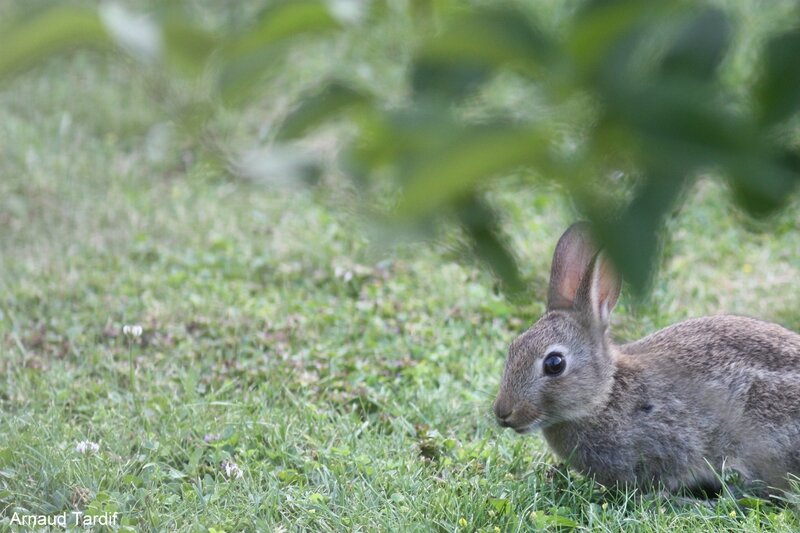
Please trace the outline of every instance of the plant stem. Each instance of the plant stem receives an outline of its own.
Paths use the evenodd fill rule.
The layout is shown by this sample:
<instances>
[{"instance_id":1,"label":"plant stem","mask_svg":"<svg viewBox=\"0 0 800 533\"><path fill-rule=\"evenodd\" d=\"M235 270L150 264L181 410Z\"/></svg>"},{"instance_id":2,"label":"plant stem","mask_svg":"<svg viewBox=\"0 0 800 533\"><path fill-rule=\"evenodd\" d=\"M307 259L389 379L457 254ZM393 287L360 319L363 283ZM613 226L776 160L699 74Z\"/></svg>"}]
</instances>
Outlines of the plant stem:
<instances>
[{"instance_id":1,"label":"plant stem","mask_svg":"<svg viewBox=\"0 0 800 533\"><path fill-rule=\"evenodd\" d=\"M133 343L129 341L129 381L131 392L136 401L136 394L135 371L135 366L133 354Z\"/></svg>"}]
</instances>

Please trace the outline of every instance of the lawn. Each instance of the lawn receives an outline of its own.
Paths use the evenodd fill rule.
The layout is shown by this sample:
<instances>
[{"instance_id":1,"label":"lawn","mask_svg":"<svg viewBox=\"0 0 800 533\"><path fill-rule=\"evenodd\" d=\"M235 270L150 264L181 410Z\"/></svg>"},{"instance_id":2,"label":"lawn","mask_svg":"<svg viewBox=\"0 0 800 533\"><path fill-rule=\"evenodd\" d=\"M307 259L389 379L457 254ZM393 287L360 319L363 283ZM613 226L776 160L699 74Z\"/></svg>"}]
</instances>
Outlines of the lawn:
<instances>
[{"instance_id":1,"label":"lawn","mask_svg":"<svg viewBox=\"0 0 800 533\"><path fill-rule=\"evenodd\" d=\"M489 273L465 253L457 231L447 230L426 242L377 247L369 220L353 204L356 193L348 179L333 171L313 188L286 188L229 175L202 158L202 146L165 118L176 97L140 67L96 53L81 52L49 61L0 87L0 529L24 530L11 522L14 515L117 514L119 531L389 530L510 531L534 529L620 531L799 531L798 495L782 506L732 493L710 502L610 491L557 465L538 435L522 437L496 426L490 411L508 344L543 312L550 256L560 233L579 216L559 187L505 184L490 194L531 288L525 302L508 302ZM668 221L662 257L650 296L640 303L625 295L614 316L614 337L625 341L688 317L724 312L757 316L800 331L800 218L797 201L762 228L734 208L729 191L716 179L698 181ZM248 146L291 97L277 93L249 110L220 113L211 125L230 146ZM281 82L291 96L308 81L315 69L330 69L322 49L312 47L302 68ZM371 35L389 51L403 33L381 35ZM396 67L373 75L388 85L400 76ZM742 51L730 63L733 77L747 57ZM761 21L752 1L739 9ZM351 42L333 52L353 55ZM124 326L141 325L140 338Z\"/></svg>"}]
</instances>

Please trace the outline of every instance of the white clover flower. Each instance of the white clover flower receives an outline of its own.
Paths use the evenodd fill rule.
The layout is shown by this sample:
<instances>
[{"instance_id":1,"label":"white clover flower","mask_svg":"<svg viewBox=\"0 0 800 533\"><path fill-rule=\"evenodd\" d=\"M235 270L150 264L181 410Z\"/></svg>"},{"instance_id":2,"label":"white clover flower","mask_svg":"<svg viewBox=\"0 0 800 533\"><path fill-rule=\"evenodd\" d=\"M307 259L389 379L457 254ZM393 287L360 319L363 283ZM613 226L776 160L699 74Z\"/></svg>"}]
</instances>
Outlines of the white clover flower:
<instances>
[{"instance_id":1,"label":"white clover flower","mask_svg":"<svg viewBox=\"0 0 800 533\"><path fill-rule=\"evenodd\" d=\"M353 271L352 271L341 266L336 266L334 270L334 275L336 278L343 279L346 283L353 279Z\"/></svg>"},{"instance_id":2,"label":"white clover flower","mask_svg":"<svg viewBox=\"0 0 800 533\"><path fill-rule=\"evenodd\" d=\"M99 444L91 441L81 441L76 444L76 452L88 455L89 454L96 454L99 450Z\"/></svg>"},{"instance_id":3,"label":"white clover flower","mask_svg":"<svg viewBox=\"0 0 800 533\"><path fill-rule=\"evenodd\" d=\"M124 325L122 330L124 335L129 336L136 338L140 337L143 333L143 329L141 325Z\"/></svg>"},{"instance_id":4,"label":"white clover flower","mask_svg":"<svg viewBox=\"0 0 800 533\"><path fill-rule=\"evenodd\" d=\"M243 472L239 466L235 462L228 460L222 462L222 466L226 477L230 479L232 478L239 479L243 478Z\"/></svg>"}]
</instances>

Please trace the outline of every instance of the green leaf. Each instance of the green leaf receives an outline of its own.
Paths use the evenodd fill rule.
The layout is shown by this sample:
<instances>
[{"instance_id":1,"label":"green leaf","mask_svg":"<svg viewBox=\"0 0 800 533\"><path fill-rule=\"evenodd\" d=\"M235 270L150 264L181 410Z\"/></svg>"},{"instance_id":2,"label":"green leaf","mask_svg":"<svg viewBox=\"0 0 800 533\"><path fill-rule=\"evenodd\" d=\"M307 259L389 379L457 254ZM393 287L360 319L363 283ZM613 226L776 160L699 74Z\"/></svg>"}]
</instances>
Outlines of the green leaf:
<instances>
[{"instance_id":1,"label":"green leaf","mask_svg":"<svg viewBox=\"0 0 800 533\"><path fill-rule=\"evenodd\" d=\"M480 180L496 175L508 174L521 167L535 164L545 153L549 139L548 132L541 128L512 126L505 124L471 126L449 139L448 143L423 160L414 164L404 176L406 184L397 212L403 216L420 215L434 210L470 192Z\"/></svg>"},{"instance_id":2,"label":"green leaf","mask_svg":"<svg viewBox=\"0 0 800 533\"><path fill-rule=\"evenodd\" d=\"M647 144L655 156L668 150L674 158L672 165L680 163L683 170L698 165L716 165L719 159L730 153L752 152L758 148L752 142L758 135L753 125L721 105L716 95L716 87L707 83L684 79L672 78L632 87L623 79L603 87L603 95L607 108L606 121L617 122L630 130L631 138Z\"/></svg>"},{"instance_id":3,"label":"green leaf","mask_svg":"<svg viewBox=\"0 0 800 533\"><path fill-rule=\"evenodd\" d=\"M412 87L416 93L437 93L441 95L462 98L489 79L494 72L500 69L509 68L528 74L536 73L542 66L551 62L555 47L526 14L509 7L476 10L466 15L454 18L444 33L428 41L416 56L412 68Z\"/></svg>"},{"instance_id":4,"label":"green leaf","mask_svg":"<svg viewBox=\"0 0 800 533\"><path fill-rule=\"evenodd\" d=\"M753 215L765 215L784 205L800 179L800 169L792 152L781 152L748 118L732 112L718 101L715 85L683 79L670 79L632 89L623 82L610 86L605 90L607 109L606 122L618 121L628 128L630 138L637 141L640 155L651 161L662 160L657 164L672 176L712 169L720 171L730 180L739 203Z\"/></svg>"},{"instance_id":5,"label":"green leaf","mask_svg":"<svg viewBox=\"0 0 800 533\"><path fill-rule=\"evenodd\" d=\"M226 53L229 57L261 52L265 46L306 33L329 30L339 28L339 24L332 16L326 2L315 0L291 0L293 1L278 2L263 11L257 23L229 46Z\"/></svg>"},{"instance_id":6,"label":"green leaf","mask_svg":"<svg viewBox=\"0 0 800 533\"><path fill-rule=\"evenodd\" d=\"M232 102L238 101L246 97L267 68L283 57L284 49L281 45L292 39L305 34L315 34L339 28L341 26L331 14L326 3L318 0L295 0L275 4L264 10L256 23L239 37L232 39L223 51L222 58L224 64L219 83L220 92L227 101Z\"/></svg>"},{"instance_id":7,"label":"green leaf","mask_svg":"<svg viewBox=\"0 0 800 533\"><path fill-rule=\"evenodd\" d=\"M423 46L420 55L430 59L476 62L496 68L509 65L525 71L537 71L558 49L527 14L519 10L507 7L478 9L468 15L455 18L443 34L431 40Z\"/></svg>"},{"instance_id":8,"label":"green leaf","mask_svg":"<svg viewBox=\"0 0 800 533\"><path fill-rule=\"evenodd\" d=\"M649 23L663 16L675 7L672 2L651 2L636 0L594 0L586 3L575 17L569 33L570 37L566 45L570 55L580 70L587 73L592 73L611 56L611 52L619 43L627 41L632 35L639 33Z\"/></svg>"},{"instance_id":9,"label":"green leaf","mask_svg":"<svg viewBox=\"0 0 800 533\"><path fill-rule=\"evenodd\" d=\"M60 6L46 10L29 19L5 25L0 31L0 79L25 69L55 54L82 47L104 47L111 48L113 45L96 11L83 8Z\"/></svg>"},{"instance_id":10,"label":"green leaf","mask_svg":"<svg viewBox=\"0 0 800 533\"><path fill-rule=\"evenodd\" d=\"M301 480L301 476L296 470L292 469L285 469L277 472L277 476L279 480L285 483L289 484L297 482Z\"/></svg>"},{"instance_id":11,"label":"green leaf","mask_svg":"<svg viewBox=\"0 0 800 533\"><path fill-rule=\"evenodd\" d=\"M454 138L462 133L462 126L454 120L453 115L440 107L432 111L429 105L430 101L426 100L416 106L399 110L392 110L382 113L373 106L370 113L361 113L357 115L361 133L358 143L353 143L343 156L343 163L348 174L361 185L366 185L370 177L383 171L387 171L400 179L406 179L413 169L448 147Z\"/></svg>"},{"instance_id":12,"label":"green leaf","mask_svg":"<svg viewBox=\"0 0 800 533\"><path fill-rule=\"evenodd\" d=\"M287 116L280 127L277 136L278 140L286 140L300 137L310 129L317 126L336 115L356 107L365 107L369 105L374 105L374 99L365 93L356 90L342 83L335 82L328 85L320 92L303 100L297 108Z\"/></svg>"},{"instance_id":13,"label":"green leaf","mask_svg":"<svg viewBox=\"0 0 800 533\"><path fill-rule=\"evenodd\" d=\"M800 29L796 29L790 32L772 38L766 46L764 61L764 70L756 89L755 94L761 121L766 125L784 120L800 109Z\"/></svg>"},{"instance_id":14,"label":"green leaf","mask_svg":"<svg viewBox=\"0 0 800 533\"><path fill-rule=\"evenodd\" d=\"M192 75L197 75L207 66L209 59L219 44L219 39L214 35L200 28L174 20L167 20L163 25L166 57L170 64L176 67L182 72Z\"/></svg>"},{"instance_id":15,"label":"green leaf","mask_svg":"<svg viewBox=\"0 0 800 533\"><path fill-rule=\"evenodd\" d=\"M703 79L710 78L716 71L725 55L728 47L730 35L730 24L724 12L715 8L709 8L693 17L684 27L673 43L662 61L661 67L662 75L673 76L677 75Z\"/></svg>"},{"instance_id":16,"label":"green leaf","mask_svg":"<svg viewBox=\"0 0 800 533\"><path fill-rule=\"evenodd\" d=\"M487 66L474 62L465 62L455 63L450 61L432 60L428 58L420 58L414 63L411 75L411 81L412 89L415 95L436 96L447 100L451 103L469 96L490 79L492 72Z\"/></svg>"},{"instance_id":17,"label":"green leaf","mask_svg":"<svg viewBox=\"0 0 800 533\"><path fill-rule=\"evenodd\" d=\"M570 519L558 514L549 514L537 512L534 519L535 524L539 528L553 528L551 527L572 529L580 527L580 524Z\"/></svg>"},{"instance_id":18,"label":"green leaf","mask_svg":"<svg viewBox=\"0 0 800 533\"><path fill-rule=\"evenodd\" d=\"M526 13L506 6L499 8L478 9L468 15L455 18L443 34L431 40L423 46L420 56L425 58L456 62L465 61L478 63L496 68L510 65L525 71L537 71L544 61L549 61L556 50L555 46L541 31Z\"/></svg>"},{"instance_id":19,"label":"green leaf","mask_svg":"<svg viewBox=\"0 0 800 533\"><path fill-rule=\"evenodd\" d=\"M435 18L439 14L458 7L459 0L409 0L409 10L417 23L423 23ZM386 0L378 0L370 3L384 6L387 4Z\"/></svg>"},{"instance_id":20,"label":"green leaf","mask_svg":"<svg viewBox=\"0 0 800 533\"><path fill-rule=\"evenodd\" d=\"M478 258L488 265L503 283L503 288L511 295L520 294L524 288L524 284L519 274L515 257L501 238L498 218L490 206L478 197L473 195L459 203L456 207L459 219L472 244L473 251Z\"/></svg>"},{"instance_id":21,"label":"green leaf","mask_svg":"<svg viewBox=\"0 0 800 533\"><path fill-rule=\"evenodd\" d=\"M489 502L491 506L496 513L500 515L504 515L511 514L512 511L511 506L511 502L506 498L489 498Z\"/></svg>"},{"instance_id":22,"label":"green leaf","mask_svg":"<svg viewBox=\"0 0 800 533\"><path fill-rule=\"evenodd\" d=\"M746 508L758 510L762 507L769 505L770 501L755 497L743 497L736 500L739 505Z\"/></svg>"},{"instance_id":23,"label":"green leaf","mask_svg":"<svg viewBox=\"0 0 800 533\"><path fill-rule=\"evenodd\" d=\"M612 260L623 279L629 282L635 294L642 295L646 291L659 247L659 237L665 216L673 206L686 185L688 176L670 165L668 161L659 161L651 166L646 178L636 191L633 200L614 218L609 218L607 213L595 213L593 217L597 236Z\"/></svg>"},{"instance_id":24,"label":"green leaf","mask_svg":"<svg viewBox=\"0 0 800 533\"><path fill-rule=\"evenodd\" d=\"M753 216L762 217L769 215L785 205L791 197L792 192L800 185L800 154L789 150L785 150L781 153L775 154L770 157L755 157L744 154L731 153L726 161L726 170L734 192L735 200Z\"/></svg>"}]
</instances>

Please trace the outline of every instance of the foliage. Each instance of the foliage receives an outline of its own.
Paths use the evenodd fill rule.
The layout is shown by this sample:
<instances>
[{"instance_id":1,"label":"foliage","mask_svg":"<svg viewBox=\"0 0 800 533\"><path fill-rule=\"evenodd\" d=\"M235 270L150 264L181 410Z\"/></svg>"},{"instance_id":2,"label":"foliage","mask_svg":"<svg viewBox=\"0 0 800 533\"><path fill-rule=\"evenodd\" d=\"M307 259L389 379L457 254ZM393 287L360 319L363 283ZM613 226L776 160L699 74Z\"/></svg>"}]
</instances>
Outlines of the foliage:
<instances>
[{"instance_id":1,"label":"foliage","mask_svg":"<svg viewBox=\"0 0 800 533\"><path fill-rule=\"evenodd\" d=\"M472 249L492 266L512 293L523 288L514 257L497 225L492 207L482 198L491 180L513 176L526 182L556 181L569 190L627 279L640 292L645 286L658 247L658 230L688 184L704 172L722 175L729 183L742 207L762 217L782 206L800 181L800 156L790 127L800 105L800 34L797 9L791 12L787 30L770 37L759 57L757 84L734 90L718 75L736 30L726 11L689 2L651 2L631 0L599 0L582 3L557 32L547 30L527 11L511 3L465 5L433 0L416 4L417 44L408 72L410 95L398 106L386 107L380 95L354 85L350 79L331 80L300 103L273 137L282 143L305 135L326 120L345 114L359 127L346 155L346 169L366 191L368 182L387 175L402 192L391 218L395 222L428 225L438 217L454 215L474 244ZM181 2L170 2L143 18L111 3L96 10L56 7L14 23L3 34L0 79L53 53L78 46L110 46L113 41L144 60L168 66L173 74L211 77L210 99L184 109L184 118L195 121L215 109L214 101L240 107L260 95L264 75L279 65L299 37L323 38L359 21L364 27L393 14L383 2L353 4L363 9L337 19L325 1L270 2L249 24L207 29L186 17ZM513 76L535 104L533 114L511 109L477 114L482 93L501 76Z\"/></svg>"},{"instance_id":2,"label":"foliage","mask_svg":"<svg viewBox=\"0 0 800 533\"><path fill-rule=\"evenodd\" d=\"M358 172L366 177L386 165L403 187L397 215L415 219L455 208L462 218L472 211L488 177L500 178L522 171L522 180L553 180L567 185L595 224L597 234L635 289L643 289L658 246L657 231L689 181L706 172L719 173L729 181L741 205L754 215L767 215L783 205L800 180L800 152L780 132L800 108L800 87L795 74L800 68L800 30L795 29L772 38L765 48L763 72L746 106L734 106L717 72L727 53L732 29L727 15L718 8L702 8L671 2L601 1L584 3L558 38L548 35L523 11L503 4L460 11L444 21L445 28L423 41L411 65L412 99L402 108L381 111L376 99L369 103L374 115L362 120L361 136L353 157ZM566 150L559 147L558 122L541 113L524 120L511 115L472 119L468 112L471 98L501 72L512 71L543 91L548 105L567 113L573 98L589 99L594 115L576 128L578 140ZM489 216L481 215L477 225L466 225L476 249L514 289L520 286L512 261ZM603 189L615 189L607 176L620 169L636 173L632 198L604 198ZM298 122L308 123L307 109L335 109L343 104L324 93L301 106L287 121L289 130L296 130ZM349 98L347 104L368 99Z\"/></svg>"}]
</instances>

